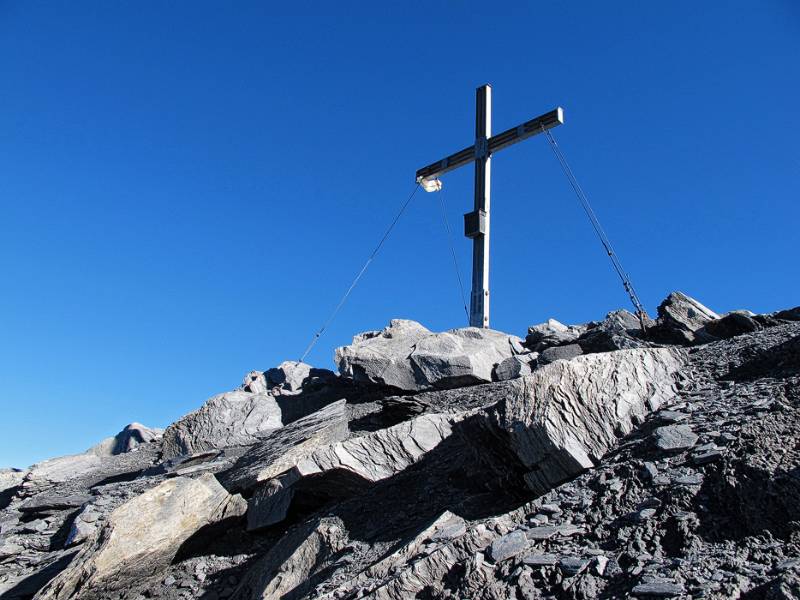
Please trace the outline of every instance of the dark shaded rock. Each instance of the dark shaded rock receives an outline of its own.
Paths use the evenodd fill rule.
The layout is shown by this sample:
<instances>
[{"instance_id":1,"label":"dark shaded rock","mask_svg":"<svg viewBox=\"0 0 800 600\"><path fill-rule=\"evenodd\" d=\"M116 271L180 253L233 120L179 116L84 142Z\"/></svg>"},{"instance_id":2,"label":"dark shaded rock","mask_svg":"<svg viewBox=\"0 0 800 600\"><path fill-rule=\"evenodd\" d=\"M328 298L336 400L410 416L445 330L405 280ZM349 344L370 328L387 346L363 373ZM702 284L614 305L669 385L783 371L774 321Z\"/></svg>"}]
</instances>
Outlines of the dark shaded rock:
<instances>
[{"instance_id":1,"label":"dark shaded rock","mask_svg":"<svg viewBox=\"0 0 800 600\"><path fill-rule=\"evenodd\" d=\"M800 306L792 308L779 311L773 314L775 318L787 321L800 321Z\"/></svg>"},{"instance_id":2,"label":"dark shaded rock","mask_svg":"<svg viewBox=\"0 0 800 600\"><path fill-rule=\"evenodd\" d=\"M41 514L80 507L91 499L90 495L83 494L65 495L56 494L52 495L48 494L39 494L33 498L22 503L18 508L19 512L34 514Z\"/></svg>"},{"instance_id":3,"label":"dark shaded rock","mask_svg":"<svg viewBox=\"0 0 800 600\"><path fill-rule=\"evenodd\" d=\"M102 441L88 450L88 452L101 456L111 456L129 452L136 448L142 444L158 442L161 438L164 430L160 429L149 428L138 423L131 423L125 427L116 436L110 437Z\"/></svg>"},{"instance_id":4,"label":"dark shaded rock","mask_svg":"<svg viewBox=\"0 0 800 600\"><path fill-rule=\"evenodd\" d=\"M590 563L590 560L581 558L571 557L563 558L559 561L559 567L564 575L568 577L574 576L584 571Z\"/></svg>"},{"instance_id":5,"label":"dark shaded rock","mask_svg":"<svg viewBox=\"0 0 800 600\"><path fill-rule=\"evenodd\" d=\"M295 481L285 482L280 477L260 484L252 497L248 500L247 521L247 528L252 531L273 525L285 519L294 495L294 489L291 484Z\"/></svg>"},{"instance_id":6,"label":"dark shaded rock","mask_svg":"<svg viewBox=\"0 0 800 600\"><path fill-rule=\"evenodd\" d=\"M291 361L285 361L277 367L267 370L264 374L268 389L279 388L284 392L295 393L299 392L305 388L318 387L336 378L331 370L315 368L303 362Z\"/></svg>"},{"instance_id":7,"label":"dark shaded rock","mask_svg":"<svg viewBox=\"0 0 800 600\"><path fill-rule=\"evenodd\" d=\"M541 352L537 360L537 364L540 366L548 364L558 360L568 360L584 353L578 344L569 344L562 346L556 346L547 348Z\"/></svg>"},{"instance_id":8,"label":"dark shaded rock","mask_svg":"<svg viewBox=\"0 0 800 600\"><path fill-rule=\"evenodd\" d=\"M652 597L661 597L666 598L679 596L685 593L684 586L669 582L655 582L653 583L644 583L636 585L632 591L633 596Z\"/></svg>"},{"instance_id":9,"label":"dark shaded rock","mask_svg":"<svg viewBox=\"0 0 800 600\"><path fill-rule=\"evenodd\" d=\"M559 562L559 558L557 556L550 554L532 554L523 558L523 563L534 567L549 566L554 566Z\"/></svg>"},{"instance_id":10,"label":"dark shaded rock","mask_svg":"<svg viewBox=\"0 0 800 600\"><path fill-rule=\"evenodd\" d=\"M490 553L491 558L496 562L502 561L512 557L526 550L528 546L528 541L524 532L519 531L515 531L497 539L491 544Z\"/></svg>"},{"instance_id":11,"label":"dark shaded rock","mask_svg":"<svg viewBox=\"0 0 800 600\"><path fill-rule=\"evenodd\" d=\"M725 339L739 335L756 331L761 329L761 325L748 315L740 312L732 312L720 319L712 321L706 324L705 331L709 334L720 339Z\"/></svg>"},{"instance_id":12,"label":"dark shaded rock","mask_svg":"<svg viewBox=\"0 0 800 600\"><path fill-rule=\"evenodd\" d=\"M706 324L713 320L720 319L719 315L709 309L696 300L680 292L672 292L658 307L658 319L655 327L651 328L649 332L654 340L666 343L689 345L706 341L712 341L701 330Z\"/></svg>"},{"instance_id":13,"label":"dark shaded rock","mask_svg":"<svg viewBox=\"0 0 800 600\"><path fill-rule=\"evenodd\" d=\"M286 426L273 432L251 448L228 470L220 474L221 483L231 492L252 490L262 482L272 479L291 469L303 458L311 454L319 448L345 439L348 433L347 418L345 407L346 401L340 400Z\"/></svg>"},{"instance_id":14,"label":"dark shaded rock","mask_svg":"<svg viewBox=\"0 0 800 600\"><path fill-rule=\"evenodd\" d=\"M538 357L538 353L531 352L510 357L502 361L494 367L493 379L497 381L506 381L528 375L532 372L532 365Z\"/></svg>"},{"instance_id":15,"label":"dark shaded rock","mask_svg":"<svg viewBox=\"0 0 800 600\"><path fill-rule=\"evenodd\" d=\"M529 327L525 342L525 346L534 351L539 351L552 346L559 346L567 344L574 343L583 332L586 327L578 326L567 326L554 319L549 319L547 322Z\"/></svg>"},{"instance_id":16,"label":"dark shaded rock","mask_svg":"<svg viewBox=\"0 0 800 600\"><path fill-rule=\"evenodd\" d=\"M604 320L598 323L591 324L586 332L577 341L584 354L635 348L651 347L642 337L641 324L637 316L625 310L617 310L608 314Z\"/></svg>"}]
</instances>

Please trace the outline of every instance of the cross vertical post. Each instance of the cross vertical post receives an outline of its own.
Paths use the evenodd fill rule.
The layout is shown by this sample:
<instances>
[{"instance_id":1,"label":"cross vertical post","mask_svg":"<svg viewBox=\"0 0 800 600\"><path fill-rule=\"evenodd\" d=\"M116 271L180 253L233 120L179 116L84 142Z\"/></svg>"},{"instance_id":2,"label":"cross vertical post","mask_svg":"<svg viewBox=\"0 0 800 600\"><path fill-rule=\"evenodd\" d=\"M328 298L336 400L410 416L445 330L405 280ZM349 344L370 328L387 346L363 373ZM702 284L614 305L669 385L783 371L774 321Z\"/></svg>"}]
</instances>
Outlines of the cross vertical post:
<instances>
[{"instance_id":1,"label":"cross vertical post","mask_svg":"<svg viewBox=\"0 0 800 600\"><path fill-rule=\"evenodd\" d=\"M476 132L474 144L416 171L416 182L431 192L441 190L439 176L475 161L474 194L474 210L464 215L464 232L466 237L473 239L472 283L469 320L470 326L488 328L490 299L489 282L490 214L490 167L492 154L564 123L563 109L559 107L493 136L491 132L491 86L487 84L476 89Z\"/></svg>"},{"instance_id":2,"label":"cross vertical post","mask_svg":"<svg viewBox=\"0 0 800 600\"><path fill-rule=\"evenodd\" d=\"M475 171L474 186L474 211L465 215L465 236L473 238L473 257L472 284L470 306L470 326L488 328L490 299L489 292L490 224L490 187L491 159L488 149L488 141L491 136L491 87L487 84L476 89Z\"/></svg>"}]
</instances>

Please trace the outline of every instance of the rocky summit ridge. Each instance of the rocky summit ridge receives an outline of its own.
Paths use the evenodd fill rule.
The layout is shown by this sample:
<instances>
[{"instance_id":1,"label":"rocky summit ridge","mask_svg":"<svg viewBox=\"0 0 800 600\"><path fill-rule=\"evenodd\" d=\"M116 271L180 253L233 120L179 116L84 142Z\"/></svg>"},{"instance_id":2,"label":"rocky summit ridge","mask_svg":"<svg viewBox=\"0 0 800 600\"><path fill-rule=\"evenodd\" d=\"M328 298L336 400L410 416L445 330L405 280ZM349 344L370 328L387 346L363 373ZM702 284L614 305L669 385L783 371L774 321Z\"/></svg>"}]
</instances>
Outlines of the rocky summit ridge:
<instances>
[{"instance_id":1,"label":"rocky summit ridge","mask_svg":"<svg viewBox=\"0 0 800 600\"><path fill-rule=\"evenodd\" d=\"M385 329L356 335L351 345L336 350L337 373L289 361L267 371L250 371L239 388L215 396L162 431L133 424L81 454L50 459L24 470L0 469L0 598L36 600L182 598L224 599L589 598L798 598L800 588L800 307L767 314L736 311L721 315L677 291L659 306L657 319L644 324L626 310L611 311L602 321L567 326L553 319L530 327L525 338L490 330L466 328L436 333L413 321L393 320Z\"/></svg>"}]
</instances>

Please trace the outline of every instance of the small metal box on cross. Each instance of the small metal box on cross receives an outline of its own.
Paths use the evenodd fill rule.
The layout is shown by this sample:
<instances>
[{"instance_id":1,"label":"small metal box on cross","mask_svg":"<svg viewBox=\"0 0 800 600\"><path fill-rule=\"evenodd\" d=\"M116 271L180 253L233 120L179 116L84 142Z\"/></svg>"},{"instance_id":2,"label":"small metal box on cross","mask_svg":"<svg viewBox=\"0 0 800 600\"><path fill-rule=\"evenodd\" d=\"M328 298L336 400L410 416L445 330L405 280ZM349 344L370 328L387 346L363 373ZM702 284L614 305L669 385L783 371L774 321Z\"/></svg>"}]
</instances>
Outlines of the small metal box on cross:
<instances>
[{"instance_id":1,"label":"small metal box on cross","mask_svg":"<svg viewBox=\"0 0 800 600\"><path fill-rule=\"evenodd\" d=\"M464 215L465 236L473 240L472 289L470 300L470 326L489 328L489 252L490 230L490 161L492 154L505 148L563 123L563 109L559 107L549 112L496 135L491 136L491 87L487 84L476 89L476 131L474 144L445 158L420 169L416 173L416 181L423 184L445 173L474 161L475 167L474 192L474 210Z\"/></svg>"}]
</instances>

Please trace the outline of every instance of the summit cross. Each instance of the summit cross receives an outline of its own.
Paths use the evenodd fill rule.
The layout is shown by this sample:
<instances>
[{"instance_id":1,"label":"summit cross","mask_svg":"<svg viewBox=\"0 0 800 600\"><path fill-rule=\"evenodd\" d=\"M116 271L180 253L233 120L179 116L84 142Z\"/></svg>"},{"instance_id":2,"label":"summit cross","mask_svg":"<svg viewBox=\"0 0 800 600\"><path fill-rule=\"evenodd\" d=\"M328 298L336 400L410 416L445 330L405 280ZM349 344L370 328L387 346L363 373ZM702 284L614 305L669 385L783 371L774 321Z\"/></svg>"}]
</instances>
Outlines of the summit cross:
<instances>
[{"instance_id":1,"label":"summit cross","mask_svg":"<svg viewBox=\"0 0 800 600\"><path fill-rule=\"evenodd\" d=\"M490 163L492 154L544 131L563 124L563 109L559 107L553 110L494 136L491 135L491 86L487 84L476 89L476 117L475 144L418 170L415 175L417 183L422 184L450 171L474 161L475 166L474 189L474 210L464 215L464 235L473 240L472 286L470 301L469 326L489 328L489 253L490 231Z\"/></svg>"}]
</instances>

